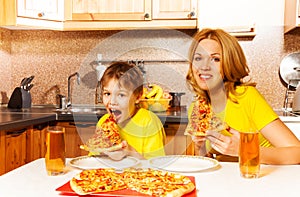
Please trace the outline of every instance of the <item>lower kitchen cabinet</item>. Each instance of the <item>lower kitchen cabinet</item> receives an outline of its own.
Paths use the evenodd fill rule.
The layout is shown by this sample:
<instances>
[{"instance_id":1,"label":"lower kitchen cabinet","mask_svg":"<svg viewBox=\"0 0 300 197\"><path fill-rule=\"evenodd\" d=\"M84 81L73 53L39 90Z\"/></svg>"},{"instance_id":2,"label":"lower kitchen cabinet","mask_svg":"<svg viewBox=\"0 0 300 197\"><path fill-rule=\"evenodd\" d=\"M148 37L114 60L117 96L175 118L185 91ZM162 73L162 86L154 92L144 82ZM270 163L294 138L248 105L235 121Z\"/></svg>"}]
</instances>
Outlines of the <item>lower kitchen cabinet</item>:
<instances>
[{"instance_id":1,"label":"lower kitchen cabinet","mask_svg":"<svg viewBox=\"0 0 300 197\"><path fill-rule=\"evenodd\" d=\"M7 172L12 170L25 164L26 162L26 129L19 129L21 130L8 131L6 132L5 139L5 171Z\"/></svg>"},{"instance_id":2,"label":"lower kitchen cabinet","mask_svg":"<svg viewBox=\"0 0 300 197\"><path fill-rule=\"evenodd\" d=\"M23 165L34 160L39 158L44 157L46 149L45 136L46 138L46 128L31 126L29 127L16 129L0 131L0 175L10 171Z\"/></svg>"},{"instance_id":3,"label":"lower kitchen cabinet","mask_svg":"<svg viewBox=\"0 0 300 197\"><path fill-rule=\"evenodd\" d=\"M187 124L171 123L166 123L164 126L166 134L165 151L167 155L195 155L194 144L192 141L190 136L188 136L184 135L185 127L186 129Z\"/></svg>"},{"instance_id":4,"label":"lower kitchen cabinet","mask_svg":"<svg viewBox=\"0 0 300 197\"><path fill-rule=\"evenodd\" d=\"M94 133L96 128L96 123L90 122L80 122L75 124L74 122L58 122L57 125L65 127L66 151L66 158L72 158L80 156L87 155L89 152L80 149L80 145L87 141ZM187 124L172 123L168 123L164 125L166 134L165 150L167 155L195 155L194 145L192 141L190 136L183 135Z\"/></svg>"},{"instance_id":5,"label":"lower kitchen cabinet","mask_svg":"<svg viewBox=\"0 0 300 197\"><path fill-rule=\"evenodd\" d=\"M81 145L90 137L94 134L96 126L96 123L89 122L85 123L86 122L80 122L75 124L74 122L58 122L57 125L65 127L65 131L66 151L66 157L68 158L72 158L80 156L86 155L89 153L88 152L81 149L80 150L80 145Z\"/></svg>"}]
</instances>

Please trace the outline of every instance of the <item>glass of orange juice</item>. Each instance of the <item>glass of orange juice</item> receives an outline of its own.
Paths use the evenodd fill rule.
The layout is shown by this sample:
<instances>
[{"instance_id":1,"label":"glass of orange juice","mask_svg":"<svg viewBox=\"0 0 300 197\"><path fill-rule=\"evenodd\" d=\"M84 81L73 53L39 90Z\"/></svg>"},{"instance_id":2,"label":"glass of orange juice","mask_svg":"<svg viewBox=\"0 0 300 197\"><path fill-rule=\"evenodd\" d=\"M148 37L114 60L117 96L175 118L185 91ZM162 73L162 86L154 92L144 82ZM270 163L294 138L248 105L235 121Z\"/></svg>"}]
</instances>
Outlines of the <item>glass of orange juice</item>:
<instances>
[{"instance_id":1,"label":"glass of orange juice","mask_svg":"<svg viewBox=\"0 0 300 197\"><path fill-rule=\"evenodd\" d=\"M65 147L65 128L60 126L49 126L47 129L46 141L47 151L46 149L45 162L46 166L47 174L51 176L56 175L63 174L65 170L65 165L66 161L65 154L66 154Z\"/></svg>"},{"instance_id":2,"label":"glass of orange juice","mask_svg":"<svg viewBox=\"0 0 300 197\"><path fill-rule=\"evenodd\" d=\"M259 177L260 167L260 149L258 133L257 131L253 132L241 132L240 135L239 156L239 163L240 173L242 177L247 178L257 178Z\"/></svg>"}]
</instances>

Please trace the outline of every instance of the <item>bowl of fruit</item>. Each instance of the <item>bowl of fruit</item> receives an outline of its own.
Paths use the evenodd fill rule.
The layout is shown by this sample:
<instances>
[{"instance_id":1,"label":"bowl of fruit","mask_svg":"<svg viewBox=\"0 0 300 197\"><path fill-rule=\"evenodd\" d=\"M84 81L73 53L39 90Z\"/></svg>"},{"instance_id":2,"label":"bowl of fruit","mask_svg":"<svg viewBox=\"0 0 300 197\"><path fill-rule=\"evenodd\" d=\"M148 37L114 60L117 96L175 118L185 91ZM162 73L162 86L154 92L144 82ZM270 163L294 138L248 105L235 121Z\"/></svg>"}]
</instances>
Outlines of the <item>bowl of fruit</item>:
<instances>
[{"instance_id":1,"label":"bowl of fruit","mask_svg":"<svg viewBox=\"0 0 300 197\"><path fill-rule=\"evenodd\" d=\"M143 108L147 109L154 112L160 112L167 111L168 107L169 109L169 104L171 100L171 96L168 92L164 92L162 88L158 85L154 84L152 84L148 86L150 87L148 88L144 87L144 90L142 98L140 99L139 106Z\"/></svg>"}]
</instances>

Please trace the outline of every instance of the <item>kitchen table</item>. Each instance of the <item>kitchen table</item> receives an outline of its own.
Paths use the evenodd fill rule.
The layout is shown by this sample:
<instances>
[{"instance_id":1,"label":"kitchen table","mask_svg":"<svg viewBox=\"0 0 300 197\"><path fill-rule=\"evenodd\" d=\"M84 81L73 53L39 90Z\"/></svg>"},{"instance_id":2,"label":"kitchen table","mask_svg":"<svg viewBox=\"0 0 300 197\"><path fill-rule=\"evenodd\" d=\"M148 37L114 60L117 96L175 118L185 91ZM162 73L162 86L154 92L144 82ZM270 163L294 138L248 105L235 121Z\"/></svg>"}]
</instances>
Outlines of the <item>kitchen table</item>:
<instances>
[{"instance_id":1,"label":"kitchen table","mask_svg":"<svg viewBox=\"0 0 300 197\"><path fill-rule=\"evenodd\" d=\"M184 173L187 175L195 176L196 180L197 195L200 197L228 196L233 197L244 196L254 197L265 196L280 197L284 196L293 197L300 197L300 165L261 165L261 176L257 179L245 179L239 176L239 172L238 163L224 162L220 162L217 168L201 172L193 173ZM33 197L38 196L52 197L61 196L55 189L69 181L76 173L81 171L78 169L67 166L68 172L63 175L55 176L47 176L45 168L44 159L41 158L0 176L0 197L16 197L29 196ZM148 167L149 164L146 160L141 162L144 167ZM188 164L184 167L187 168Z\"/></svg>"}]
</instances>

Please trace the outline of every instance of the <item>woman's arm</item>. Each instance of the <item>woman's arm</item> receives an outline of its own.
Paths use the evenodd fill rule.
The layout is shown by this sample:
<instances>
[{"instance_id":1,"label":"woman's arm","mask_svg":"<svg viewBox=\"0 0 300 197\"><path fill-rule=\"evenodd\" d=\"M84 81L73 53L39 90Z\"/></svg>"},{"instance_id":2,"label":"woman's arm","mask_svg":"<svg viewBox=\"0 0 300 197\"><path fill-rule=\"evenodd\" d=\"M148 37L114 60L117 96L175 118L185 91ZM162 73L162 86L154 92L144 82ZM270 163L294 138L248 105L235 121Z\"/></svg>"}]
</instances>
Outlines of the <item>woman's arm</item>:
<instances>
[{"instance_id":1,"label":"woman's arm","mask_svg":"<svg viewBox=\"0 0 300 197\"><path fill-rule=\"evenodd\" d=\"M292 146L288 147L261 147L261 163L268 164L284 165L285 164L300 164L300 146Z\"/></svg>"},{"instance_id":2,"label":"woman's arm","mask_svg":"<svg viewBox=\"0 0 300 197\"><path fill-rule=\"evenodd\" d=\"M264 136L274 147L261 147L261 163L270 164L300 164L300 142L294 134L290 130L280 119L276 119L264 127L261 132ZM234 156L238 156L239 138L239 132L233 129L229 129L233 136L225 136L217 132L211 131L207 131L207 139L210 140L212 147L219 152L226 155Z\"/></svg>"},{"instance_id":3,"label":"woman's arm","mask_svg":"<svg viewBox=\"0 0 300 197\"><path fill-rule=\"evenodd\" d=\"M261 131L264 136L274 147L261 147L261 163L274 164L300 164L300 142L294 134L290 130L280 119L277 119L265 126Z\"/></svg>"}]
</instances>

